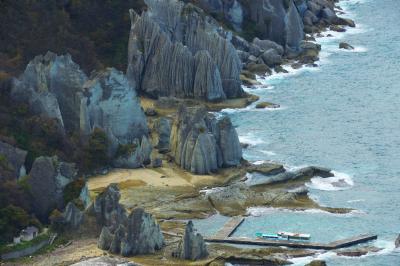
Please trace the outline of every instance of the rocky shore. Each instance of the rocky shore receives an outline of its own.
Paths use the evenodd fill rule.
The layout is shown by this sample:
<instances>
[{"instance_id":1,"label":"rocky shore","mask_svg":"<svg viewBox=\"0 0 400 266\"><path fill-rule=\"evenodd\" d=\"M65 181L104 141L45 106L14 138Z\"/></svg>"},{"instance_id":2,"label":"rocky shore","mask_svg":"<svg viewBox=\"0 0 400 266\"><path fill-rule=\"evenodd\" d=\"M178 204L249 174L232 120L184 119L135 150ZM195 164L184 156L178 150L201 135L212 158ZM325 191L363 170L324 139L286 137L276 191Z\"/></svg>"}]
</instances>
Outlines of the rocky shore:
<instances>
[{"instance_id":1,"label":"rocky shore","mask_svg":"<svg viewBox=\"0 0 400 266\"><path fill-rule=\"evenodd\" d=\"M226 108L242 108L258 101L258 97L244 92L242 85L253 87L259 85L257 77L286 71L283 65L298 69L303 65L316 66L321 48L314 40L326 30L345 31L347 27L356 27L352 20L339 17L340 8L335 0L243 1L202 0L198 1L156 0L144 0L148 8L141 13L130 10L130 31L126 74L114 68L108 68L86 75L68 54L60 55L51 52L34 57L20 76L11 81L9 97L13 102L25 106L29 114L51 120L57 133L67 147L73 137L95 148L89 156L91 160L103 159L108 164L86 171L77 168L77 164L65 162L56 156L37 156L27 170L25 166L28 152L0 139L0 154L6 158L7 177L16 180L25 176L31 190L33 213L43 221L47 221L73 240L73 247L79 248L86 241L91 243L83 250L60 247L50 253L32 258L27 264L37 265L56 264L90 265L97 262L106 265L222 265L226 262L244 264L287 265L291 258L314 255L311 251L276 248L246 249L222 245L206 245L189 220L209 217L216 213L227 216L247 215L250 207L279 207L298 210L318 209L333 213L349 213L350 209L320 206L309 197L305 183L315 176L326 178L334 176L330 169L312 166L291 172L278 163L253 164L243 158L244 144L240 143L236 130L229 117L211 113ZM258 102L255 108L279 108L278 104ZM342 256L353 256L358 251L342 251ZM70 188L74 188L73 196L65 197ZM351 49L350 45L343 43L340 48ZM50 259L55 253L59 257Z\"/></svg>"}]
</instances>

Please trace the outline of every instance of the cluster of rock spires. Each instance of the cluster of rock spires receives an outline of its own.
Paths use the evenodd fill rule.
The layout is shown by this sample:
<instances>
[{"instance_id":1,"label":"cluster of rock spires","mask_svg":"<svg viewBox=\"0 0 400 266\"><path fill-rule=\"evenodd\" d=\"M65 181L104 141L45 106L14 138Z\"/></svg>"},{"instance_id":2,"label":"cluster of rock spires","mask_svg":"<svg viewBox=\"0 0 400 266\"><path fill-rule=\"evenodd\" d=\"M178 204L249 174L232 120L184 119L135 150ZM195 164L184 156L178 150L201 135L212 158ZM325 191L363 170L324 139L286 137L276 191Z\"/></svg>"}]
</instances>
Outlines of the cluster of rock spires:
<instances>
[{"instance_id":1,"label":"cluster of rock spires","mask_svg":"<svg viewBox=\"0 0 400 266\"><path fill-rule=\"evenodd\" d=\"M201 107L189 108L184 106L180 106L177 117L172 127L171 138L171 152L175 159L175 162L183 168L197 174L208 174L216 171L222 167L229 167L239 165L242 157L242 149L236 131L228 117L217 120L214 115L207 113L205 109Z\"/></svg>"},{"instance_id":2,"label":"cluster of rock spires","mask_svg":"<svg viewBox=\"0 0 400 266\"><path fill-rule=\"evenodd\" d=\"M123 73L112 68L99 72L93 73L89 79L72 60L70 54L59 56L53 53L49 52L45 55L36 56L28 65L25 71L18 79L14 79L11 95L15 101L29 103L32 113L55 119L59 122L65 133L78 132L88 135L96 128L102 129L107 135L109 142L109 153L112 157L116 152L119 145L134 144L138 147L135 154L130 154L127 159L116 160L117 167L140 167L148 159L151 148L147 139L148 129L146 119L135 91L135 83L129 82Z\"/></svg>"},{"instance_id":3,"label":"cluster of rock spires","mask_svg":"<svg viewBox=\"0 0 400 266\"><path fill-rule=\"evenodd\" d=\"M239 97L244 95L240 82L241 63L234 46L226 39L217 33L219 27L213 19L205 15L203 11L191 4L186 4L176 0L145 0L149 9L140 16L131 9L131 29L128 53L129 58L127 74L130 80L138 85L139 90L154 98L165 96L183 98L193 98L211 101L219 101L229 98Z\"/></svg>"},{"instance_id":4,"label":"cluster of rock spires","mask_svg":"<svg viewBox=\"0 0 400 266\"><path fill-rule=\"evenodd\" d=\"M120 196L119 188L115 183L106 188L106 190L99 195L88 209L88 213L95 215L98 225L102 226L102 230L98 242L99 248L106 250L114 254L120 254L124 256L129 256L143 254L150 254L160 249L164 246L164 239L159 226L151 215L147 213L141 208L134 209L128 216L125 209L119 202Z\"/></svg>"}]
</instances>

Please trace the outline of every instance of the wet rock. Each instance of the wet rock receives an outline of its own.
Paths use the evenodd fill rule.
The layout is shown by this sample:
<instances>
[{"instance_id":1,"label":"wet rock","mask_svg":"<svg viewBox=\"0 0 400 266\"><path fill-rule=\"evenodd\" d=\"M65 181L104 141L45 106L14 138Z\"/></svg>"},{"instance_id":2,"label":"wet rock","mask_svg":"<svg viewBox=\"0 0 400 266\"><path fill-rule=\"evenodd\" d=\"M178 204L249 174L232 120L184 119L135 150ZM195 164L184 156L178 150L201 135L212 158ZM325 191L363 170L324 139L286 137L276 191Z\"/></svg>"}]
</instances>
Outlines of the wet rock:
<instances>
[{"instance_id":1,"label":"wet rock","mask_svg":"<svg viewBox=\"0 0 400 266\"><path fill-rule=\"evenodd\" d=\"M89 206L88 212L96 216L96 220L98 225L107 227L111 232L115 231L118 226L125 223L127 218L125 209L123 207L119 202L121 196L117 184L110 184L103 192L98 195L90 207Z\"/></svg>"},{"instance_id":2,"label":"wet rock","mask_svg":"<svg viewBox=\"0 0 400 266\"><path fill-rule=\"evenodd\" d=\"M330 28L330 30L338 32L346 32L346 29L337 25L331 25Z\"/></svg>"},{"instance_id":3,"label":"wet rock","mask_svg":"<svg viewBox=\"0 0 400 266\"><path fill-rule=\"evenodd\" d=\"M321 260L315 260L305 265L306 266L325 266L327 265L325 261Z\"/></svg>"},{"instance_id":4,"label":"wet rock","mask_svg":"<svg viewBox=\"0 0 400 266\"><path fill-rule=\"evenodd\" d=\"M280 108L280 105L278 104L276 104L268 102L261 102L257 104L256 107L258 109L272 108L273 109Z\"/></svg>"},{"instance_id":5,"label":"wet rock","mask_svg":"<svg viewBox=\"0 0 400 266\"><path fill-rule=\"evenodd\" d=\"M264 63L270 67L273 67L274 65L278 65L282 63L282 58L275 49L269 49L262 54L261 57Z\"/></svg>"},{"instance_id":6,"label":"wet rock","mask_svg":"<svg viewBox=\"0 0 400 266\"><path fill-rule=\"evenodd\" d=\"M79 129L79 119L80 101L76 94L82 89L82 85L86 82L87 78L78 65L73 62L69 54L59 56L51 52L49 52L44 55L36 56L27 66L24 72L19 78L14 80L11 96L16 102L27 102L32 112L39 115L43 115L49 118L56 118L66 131L74 131Z\"/></svg>"},{"instance_id":7,"label":"wet rock","mask_svg":"<svg viewBox=\"0 0 400 266\"><path fill-rule=\"evenodd\" d=\"M213 115L207 113L204 108L188 108L182 105L178 112L178 116L173 125L171 136L171 151L177 164L183 168L196 174L206 174L216 171L223 166L226 167L235 166L239 164L242 156L242 152L236 131L233 126L229 118L225 117L218 121Z\"/></svg>"},{"instance_id":8,"label":"wet rock","mask_svg":"<svg viewBox=\"0 0 400 266\"><path fill-rule=\"evenodd\" d=\"M343 42L342 41L339 45L339 48L342 49L350 50L354 50L354 47L347 43Z\"/></svg>"},{"instance_id":9,"label":"wet rock","mask_svg":"<svg viewBox=\"0 0 400 266\"><path fill-rule=\"evenodd\" d=\"M395 243L395 248L399 248L400 246L400 235L396 238Z\"/></svg>"},{"instance_id":10,"label":"wet rock","mask_svg":"<svg viewBox=\"0 0 400 266\"><path fill-rule=\"evenodd\" d=\"M148 134L147 122L136 93L134 83L129 83L123 73L112 68L109 68L104 71L93 73L89 81L84 84L81 96L80 111L81 130L86 134L90 134L95 128L100 128L104 130L110 142L111 155L115 153L119 145L123 145L130 144Z\"/></svg>"},{"instance_id":11,"label":"wet rock","mask_svg":"<svg viewBox=\"0 0 400 266\"><path fill-rule=\"evenodd\" d=\"M263 75L272 73L270 68L266 65L265 64L261 64L249 63L246 67L247 70L251 72L259 75Z\"/></svg>"},{"instance_id":12,"label":"wet rock","mask_svg":"<svg viewBox=\"0 0 400 266\"><path fill-rule=\"evenodd\" d=\"M63 193L65 186L77 178L77 171L74 164L60 162L57 157L39 157L34 162L27 181L30 187L30 191L33 200L34 212L41 220L46 220L50 212L54 209L63 209L64 206Z\"/></svg>"},{"instance_id":13,"label":"wet rock","mask_svg":"<svg viewBox=\"0 0 400 266\"><path fill-rule=\"evenodd\" d=\"M168 119L163 117L156 121L156 130L158 134L158 143L156 147L159 151L160 153L164 153L169 151L170 149L170 143L171 125L171 121Z\"/></svg>"},{"instance_id":14,"label":"wet rock","mask_svg":"<svg viewBox=\"0 0 400 266\"><path fill-rule=\"evenodd\" d=\"M290 73L280 65L278 65L274 67L274 70L278 73Z\"/></svg>"},{"instance_id":15,"label":"wet rock","mask_svg":"<svg viewBox=\"0 0 400 266\"><path fill-rule=\"evenodd\" d=\"M356 257L360 257L368 254L369 253L374 253L378 252L382 250L382 248L372 247L360 247L362 248L351 249L347 249L341 250L336 252L338 256Z\"/></svg>"},{"instance_id":16,"label":"wet rock","mask_svg":"<svg viewBox=\"0 0 400 266\"><path fill-rule=\"evenodd\" d=\"M63 213L64 224L65 224L67 228L76 229L80 227L80 226L83 222L84 216L83 217L83 212L78 209L73 202L69 202L66 207L64 212Z\"/></svg>"},{"instance_id":17,"label":"wet rock","mask_svg":"<svg viewBox=\"0 0 400 266\"><path fill-rule=\"evenodd\" d=\"M336 14L335 13L332 9L326 7L321 10L321 17L326 20L329 22L327 23L333 23L337 18Z\"/></svg>"},{"instance_id":18,"label":"wet rock","mask_svg":"<svg viewBox=\"0 0 400 266\"><path fill-rule=\"evenodd\" d=\"M350 19L345 18L341 18L339 17L335 20L335 24L340 25L348 26L350 27L354 27L356 26L354 21Z\"/></svg>"},{"instance_id":19,"label":"wet rock","mask_svg":"<svg viewBox=\"0 0 400 266\"><path fill-rule=\"evenodd\" d=\"M25 165L24 167L26 157L27 155L27 151L22 150L18 148L14 147L7 143L0 141L0 168L7 168L3 170L11 171L13 178L18 178L26 174Z\"/></svg>"},{"instance_id":20,"label":"wet rock","mask_svg":"<svg viewBox=\"0 0 400 266\"><path fill-rule=\"evenodd\" d=\"M208 257L207 247L203 238L200 234L196 233L193 224L190 220L186 226L185 233L181 241L178 246L178 249L171 255L178 258L188 260L194 260L192 261L203 259Z\"/></svg>"},{"instance_id":21,"label":"wet rock","mask_svg":"<svg viewBox=\"0 0 400 266\"><path fill-rule=\"evenodd\" d=\"M247 166L247 171L250 173L256 172L265 175L273 175L285 172L285 167L284 169L283 165L272 163L265 163L261 164L253 164L248 167Z\"/></svg>"}]
</instances>

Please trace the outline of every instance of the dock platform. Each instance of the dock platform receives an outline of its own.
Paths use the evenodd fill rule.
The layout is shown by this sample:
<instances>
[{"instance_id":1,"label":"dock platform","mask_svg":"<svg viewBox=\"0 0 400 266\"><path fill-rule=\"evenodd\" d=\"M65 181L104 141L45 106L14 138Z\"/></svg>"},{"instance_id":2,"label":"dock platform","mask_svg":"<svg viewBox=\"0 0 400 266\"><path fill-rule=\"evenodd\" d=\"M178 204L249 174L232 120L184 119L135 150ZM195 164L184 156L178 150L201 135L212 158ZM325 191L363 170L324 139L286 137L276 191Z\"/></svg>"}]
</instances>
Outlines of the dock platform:
<instances>
[{"instance_id":1,"label":"dock platform","mask_svg":"<svg viewBox=\"0 0 400 266\"><path fill-rule=\"evenodd\" d=\"M306 242L302 241L279 240L257 239L242 237L231 237L237 228L242 224L245 219L244 217L234 217L227 222L216 234L211 237L205 238L205 242L215 243L238 244L246 245L267 246L282 246L294 248L313 249L328 250L332 250L351 246L367 242L373 240L377 240L377 235L366 234L332 242L327 244L321 243Z\"/></svg>"}]
</instances>

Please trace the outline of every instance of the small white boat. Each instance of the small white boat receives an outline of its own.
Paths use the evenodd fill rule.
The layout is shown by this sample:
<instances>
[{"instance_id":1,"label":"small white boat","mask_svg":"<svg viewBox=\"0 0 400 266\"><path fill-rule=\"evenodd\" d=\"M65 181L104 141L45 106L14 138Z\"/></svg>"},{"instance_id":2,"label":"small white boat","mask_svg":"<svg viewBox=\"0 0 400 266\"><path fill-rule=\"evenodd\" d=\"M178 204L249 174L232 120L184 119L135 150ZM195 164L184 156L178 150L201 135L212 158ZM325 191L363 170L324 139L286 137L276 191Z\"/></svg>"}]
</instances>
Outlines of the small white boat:
<instances>
[{"instance_id":1,"label":"small white boat","mask_svg":"<svg viewBox=\"0 0 400 266\"><path fill-rule=\"evenodd\" d=\"M276 234L283 238L287 238L288 240L292 239L299 240L308 240L312 237L311 236L310 234L297 233L287 232L279 232Z\"/></svg>"}]
</instances>

